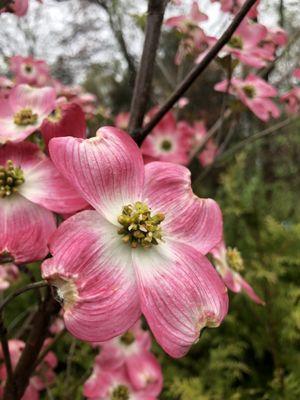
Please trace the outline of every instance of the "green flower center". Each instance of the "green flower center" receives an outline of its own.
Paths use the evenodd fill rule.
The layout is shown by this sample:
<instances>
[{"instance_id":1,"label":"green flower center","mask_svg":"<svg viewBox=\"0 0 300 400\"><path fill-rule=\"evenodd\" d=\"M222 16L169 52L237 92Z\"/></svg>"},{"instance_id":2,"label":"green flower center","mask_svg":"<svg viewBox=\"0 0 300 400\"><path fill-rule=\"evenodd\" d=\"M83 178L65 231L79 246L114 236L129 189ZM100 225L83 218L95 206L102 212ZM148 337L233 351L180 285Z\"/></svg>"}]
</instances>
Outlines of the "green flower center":
<instances>
[{"instance_id":1,"label":"green flower center","mask_svg":"<svg viewBox=\"0 0 300 400\"><path fill-rule=\"evenodd\" d=\"M123 226L118 230L118 234L123 235L122 242L130 244L133 249L140 245L145 248L149 248L153 245L158 245L160 240L162 242L162 233L160 223L164 220L165 216L161 212L151 217L151 211L145 203L137 202L136 203L127 205L123 207L122 214L118 218L118 222Z\"/></svg>"},{"instance_id":2,"label":"green flower center","mask_svg":"<svg viewBox=\"0 0 300 400\"><path fill-rule=\"evenodd\" d=\"M253 99L255 96L256 92L254 87L250 85L246 85L243 87L243 91L248 98Z\"/></svg>"},{"instance_id":3,"label":"green flower center","mask_svg":"<svg viewBox=\"0 0 300 400\"><path fill-rule=\"evenodd\" d=\"M229 41L228 43L230 47L237 49L242 49L243 47L243 41L241 37L239 36L233 36Z\"/></svg>"},{"instance_id":4,"label":"green flower center","mask_svg":"<svg viewBox=\"0 0 300 400\"><path fill-rule=\"evenodd\" d=\"M35 113L29 108L25 108L21 110L14 115L14 123L19 126L24 126L33 125L37 122L38 118L38 115Z\"/></svg>"},{"instance_id":5,"label":"green flower center","mask_svg":"<svg viewBox=\"0 0 300 400\"><path fill-rule=\"evenodd\" d=\"M124 385L118 385L113 391L111 398L111 400L129 400L129 392L128 388Z\"/></svg>"},{"instance_id":6,"label":"green flower center","mask_svg":"<svg viewBox=\"0 0 300 400\"><path fill-rule=\"evenodd\" d=\"M127 331L126 333L121 336L120 340L124 345L128 346L132 344L133 342L134 344L135 339L134 335L131 331Z\"/></svg>"},{"instance_id":7,"label":"green flower center","mask_svg":"<svg viewBox=\"0 0 300 400\"><path fill-rule=\"evenodd\" d=\"M18 191L18 187L23 184L25 180L23 172L20 168L15 166L11 160L6 161L6 166L0 166L0 198L7 197Z\"/></svg>"},{"instance_id":8,"label":"green flower center","mask_svg":"<svg viewBox=\"0 0 300 400\"><path fill-rule=\"evenodd\" d=\"M161 148L166 151L170 151L172 147L172 145L171 141L167 140L164 140L161 144Z\"/></svg>"},{"instance_id":9,"label":"green flower center","mask_svg":"<svg viewBox=\"0 0 300 400\"><path fill-rule=\"evenodd\" d=\"M229 247L227 248L226 257L227 261L231 269L232 269L237 272L239 272L243 270L244 269L244 265L243 260L240 253L237 248L233 248Z\"/></svg>"},{"instance_id":10,"label":"green flower center","mask_svg":"<svg viewBox=\"0 0 300 400\"><path fill-rule=\"evenodd\" d=\"M32 66L27 64L25 67L25 71L28 73L31 73L32 71Z\"/></svg>"}]
</instances>

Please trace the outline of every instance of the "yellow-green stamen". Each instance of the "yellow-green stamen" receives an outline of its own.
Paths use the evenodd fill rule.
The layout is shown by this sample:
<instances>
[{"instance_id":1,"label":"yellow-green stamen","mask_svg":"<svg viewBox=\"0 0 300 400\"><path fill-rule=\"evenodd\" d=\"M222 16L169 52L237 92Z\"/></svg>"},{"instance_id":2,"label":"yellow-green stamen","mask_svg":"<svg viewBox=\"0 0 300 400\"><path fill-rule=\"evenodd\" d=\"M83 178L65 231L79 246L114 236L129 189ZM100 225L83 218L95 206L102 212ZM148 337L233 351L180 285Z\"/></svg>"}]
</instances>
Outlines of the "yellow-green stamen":
<instances>
[{"instance_id":1,"label":"yellow-green stamen","mask_svg":"<svg viewBox=\"0 0 300 400\"><path fill-rule=\"evenodd\" d=\"M131 331L127 331L126 333L121 336L120 340L124 345L128 346L132 344L133 342L134 344L135 339L134 335Z\"/></svg>"},{"instance_id":2,"label":"yellow-green stamen","mask_svg":"<svg viewBox=\"0 0 300 400\"><path fill-rule=\"evenodd\" d=\"M60 121L62 117L62 113L61 108L57 107L47 118L50 122L55 123Z\"/></svg>"},{"instance_id":3,"label":"yellow-green stamen","mask_svg":"<svg viewBox=\"0 0 300 400\"><path fill-rule=\"evenodd\" d=\"M231 269L238 272L242 271L244 269L244 265L243 260L240 253L237 248L233 248L229 247L227 248L226 257L227 261Z\"/></svg>"},{"instance_id":4,"label":"yellow-green stamen","mask_svg":"<svg viewBox=\"0 0 300 400\"><path fill-rule=\"evenodd\" d=\"M167 140L164 140L161 144L161 148L166 151L170 151L172 147L172 145L171 141Z\"/></svg>"},{"instance_id":5,"label":"yellow-green stamen","mask_svg":"<svg viewBox=\"0 0 300 400\"><path fill-rule=\"evenodd\" d=\"M20 168L15 166L11 160L6 161L6 166L0 166L0 198L7 197L18 191L18 187L23 184L25 180L23 172Z\"/></svg>"},{"instance_id":6,"label":"yellow-green stamen","mask_svg":"<svg viewBox=\"0 0 300 400\"><path fill-rule=\"evenodd\" d=\"M123 226L117 232L124 237L121 239L126 243L130 244L133 249L140 245L145 248L149 248L153 245L158 245L161 240L162 242L162 233L160 223L164 220L165 216L161 212L151 217L151 211L145 203L137 202L136 203L127 205L123 207L122 214L118 218L118 222Z\"/></svg>"},{"instance_id":7,"label":"yellow-green stamen","mask_svg":"<svg viewBox=\"0 0 300 400\"><path fill-rule=\"evenodd\" d=\"M113 391L111 398L111 400L129 400L129 392L128 388L124 385L118 385Z\"/></svg>"},{"instance_id":8,"label":"yellow-green stamen","mask_svg":"<svg viewBox=\"0 0 300 400\"><path fill-rule=\"evenodd\" d=\"M241 37L239 36L234 36L229 40L228 45L231 47L237 49L242 49L243 47L243 41Z\"/></svg>"},{"instance_id":9,"label":"yellow-green stamen","mask_svg":"<svg viewBox=\"0 0 300 400\"><path fill-rule=\"evenodd\" d=\"M243 91L248 98L253 99L255 96L256 92L254 87L250 85L246 85L242 88L243 90Z\"/></svg>"},{"instance_id":10,"label":"yellow-green stamen","mask_svg":"<svg viewBox=\"0 0 300 400\"><path fill-rule=\"evenodd\" d=\"M14 123L19 126L24 126L33 125L37 122L38 118L38 115L35 113L29 108L25 108L21 110L14 115Z\"/></svg>"}]
</instances>

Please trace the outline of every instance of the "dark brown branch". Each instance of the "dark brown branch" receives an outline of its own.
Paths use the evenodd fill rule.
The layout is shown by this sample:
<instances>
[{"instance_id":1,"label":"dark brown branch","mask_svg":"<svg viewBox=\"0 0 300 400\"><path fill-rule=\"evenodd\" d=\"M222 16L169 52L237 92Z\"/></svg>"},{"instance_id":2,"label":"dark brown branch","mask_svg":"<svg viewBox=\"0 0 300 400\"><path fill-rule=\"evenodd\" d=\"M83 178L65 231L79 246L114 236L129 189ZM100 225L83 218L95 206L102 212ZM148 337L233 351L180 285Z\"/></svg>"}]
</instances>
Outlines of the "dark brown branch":
<instances>
[{"instance_id":1,"label":"dark brown branch","mask_svg":"<svg viewBox=\"0 0 300 400\"><path fill-rule=\"evenodd\" d=\"M30 290L34 290L40 288L48 286L48 283L44 281L39 281L41 282L36 282L28 285L17 290L9 294L0 304L0 312L1 314L3 310L7 304L15 298L24 293Z\"/></svg>"},{"instance_id":2,"label":"dark brown branch","mask_svg":"<svg viewBox=\"0 0 300 400\"><path fill-rule=\"evenodd\" d=\"M135 84L133 96L131 104L130 113L129 131L135 139L137 137L136 132L138 132L142 126L148 103L150 96L155 60L160 37L161 27L166 6L168 1L164 0L148 0L148 7L146 29L143 51L139 69Z\"/></svg>"},{"instance_id":3,"label":"dark brown branch","mask_svg":"<svg viewBox=\"0 0 300 400\"><path fill-rule=\"evenodd\" d=\"M13 373L13 369L11 361L10 353L9 348L7 336L7 330L4 324L3 319L2 313L0 313L0 331L1 343L4 361L7 373L8 379L9 379L14 383ZM13 399L16 399L16 393L14 390L13 395Z\"/></svg>"},{"instance_id":4,"label":"dark brown branch","mask_svg":"<svg viewBox=\"0 0 300 400\"><path fill-rule=\"evenodd\" d=\"M42 347L47 336L52 317L58 313L60 308L59 304L52 296L50 288L48 288L47 295L44 301L40 306L33 319L32 324L32 328L29 334L27 342L24 350L16 367L13 375L13 379L8 378L4 390L3 400L20 400L22 397L28 385L30 377L34 370L36 362Z\"/></svg>"},{"instance_id":5,"label":"dark brown branch","mask_svg":"<svg viewBox=\"0 0 300 400\"><path fill-rule=\"evenodd\" d=\"M135 141L140 145L151 131L182 96L207 67L229 40L253 5L254 5L257 0L247 0L236 15L232 22L217 42L207 53L200 63L195 66L175 90L150 121L146 125L143 129L135 132L134 137Z\"/></svg>"}]
</instances>

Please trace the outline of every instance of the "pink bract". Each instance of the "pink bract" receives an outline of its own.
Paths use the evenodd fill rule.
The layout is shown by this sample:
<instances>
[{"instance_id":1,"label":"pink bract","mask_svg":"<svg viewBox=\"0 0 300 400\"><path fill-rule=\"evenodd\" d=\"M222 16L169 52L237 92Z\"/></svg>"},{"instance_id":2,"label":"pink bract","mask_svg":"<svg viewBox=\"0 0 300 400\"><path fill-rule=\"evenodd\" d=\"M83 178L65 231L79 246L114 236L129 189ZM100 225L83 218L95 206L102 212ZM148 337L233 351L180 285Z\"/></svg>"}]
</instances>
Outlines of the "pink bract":
<instances>
[{"instance_id":1,"label":"pink bract","mask_svg":"<svg viewBox=\"0 0 300 400\"><path fill-rule=\"evenodd\" d=\"M16 84L28 84L28 85L41 87L46 85L50 80L50 75L49 68L45 61L36 59L30 56L28 57L23 57L18 55L10 58L10 71L14 74L15 78Z\"/></svg>"},{"instance_id":2,"label":"pink bract","mask_svg":"<svg viewBox=\"0 0 300 400\"><path fill-rule=\"evenodd\" d=\"M44 119L52 112L55 107L55 99L56 95L54 89L49 87L39 88L33 88L25 84L23 85L18 85L12 89L7 99L0 99L0 144L3 144L7 142L21 142L40 127ZM31 120L20 119L25 112L30 115Z\"/></svg>"},{"instance_id":3,"label":"pink bract","mask_svg":"<svg viewBox=\"0 0 300 400\"><path fill-rule=\"evenodd\" d=\"M144 141L141 147L141 149L145 162L156 161L164 161L176 163L184 165L188 163L188 154L190 146L191 132L191 127L187 124L177 124L175 117L172 112L168 112L165 116L153 130Z\"/></svg>"},{"instance_id":4,"label":"pink bract","mask_svg":"<svg viewBox=\"0 0 300 400\"><path fill-rule=\"evenodd\" d=\"M264 301L255 293L253 289L243 277L237 272L231 269L228 263L227 256L227 250L223 240L210 252L213 256L215 266L227 287L232 291L236 293L245 292L249 298L258 304L264 304Z\"/></svg>"},{"instance_id":5,"label":"pink bract","mask_svg":"<svg viewBox=\"0 0 300 400\"><path fill-rule=\"evenodd\" d=\"M29 4L29 0L14 0L14 2L8 6L7 5L4 9L0 9L0 13L5 12L10 12L15 14L16 16L21 17L27 14Z\"/></svg>"},{"instance_id":6,"label":"pink bract","mask_svg":"<svg viewBox=\"0 0 300 400\"><path fill-rule=\"evenodd\" d=\"M57 359L54 353L51 350L45 357L41 364L36 368L34 375L30 379L29 384L21 400L38 400L40 397L39 392L45 389L48 385L52 384L55 378L55 373L53 369L57 367ZM8 343L10 354L12 367L15 368L18 362L22 352L25 348L25 344L22 340L12 339ZM3 358L2 347L0 350L0 380L4 383L6 379L7 375L6 368L3 362ZM2 384L0 387L0 394L2 397L3 389ZM47 341L45 341L44 346L47 346Z\"/></svg>"},{"instance_id":7,"label":"pink bract","mask_svg":"<svg viewBox=\"0 0 300 400\"><path fill-rule=\"evenodd\" d=\"M68 212L82 209L86 204L66 180L61 176L52 163L39 149L36 145L28 142L18 144L6 144L0 148L0 166L5 167L9 160L17 167L22 170L24 182L17 187L17 191L0 198L0 261L20 263L38 260L45 257L48 252L47 241L57 226L52 211L61 212Z\"/></svg>"},{"instance_id":8,"label":"pink bract","mask_svg":"<svg viewBox=\"0 0 300 400\"><path fill-rule=\"evenodd\" d=\"M144 166L141 152L127 133L111 127L105 127L98 130L96 137L86 140L69 137L52 139L49 146L51 158L59 170L77 189L80 194L94 207L96 211L83 211L65 221L53 236L49 247L53 257L42 264L42 276L58 288L58 294L64 301L64 319L68 330L77 337L92 342L102 342L124 333L144 314L157 340L167 353L175 357L183 356L197 339L203 326L218 326L227 313L228 301L226 289L219 277L204 255L220 241L222 233L222 216L218 206L212 199L198 199L191 190L190 173L186 168L172 163L154 162ZM150 209L149 213L159 218L163 239L149 248L140 245L133 249L123 236L120 218L125 206L139 207L139 203Z\"/></svg>"},{"instance_id":9,"label":"pink bract","mask_svg":"<svg viewBox=\"0 0 300 400\"><path fill-rule=\"evenodd\" d=\"M48 148L48 144L50 140L54 137L68 136L72 136L82 138L86 138L86 126L85 117L84 113L82 109L78 104L74 103L63 103L57 105L54 111L44 120L40 129L45 142L46 148Z\"/></svg>"},{"instance_id":10,"label":"pink bract","mask_svg":"<svg viewBox=\"0 0 300 400\"><path fill-rule=\"evenodd\" d=\"M215 85L215 90L222 92L227 92L234 95L240 99L242 103L246 105L258 118L264 121L268 121L272 117L277 119L280 115L280 111L276 105L271 99L277 95L277 89L262 79L255 75L249 74L247 78L243 80L238 78L232 78L228 89L228 81L225 80Z\"/></svg>"}]
</instances>

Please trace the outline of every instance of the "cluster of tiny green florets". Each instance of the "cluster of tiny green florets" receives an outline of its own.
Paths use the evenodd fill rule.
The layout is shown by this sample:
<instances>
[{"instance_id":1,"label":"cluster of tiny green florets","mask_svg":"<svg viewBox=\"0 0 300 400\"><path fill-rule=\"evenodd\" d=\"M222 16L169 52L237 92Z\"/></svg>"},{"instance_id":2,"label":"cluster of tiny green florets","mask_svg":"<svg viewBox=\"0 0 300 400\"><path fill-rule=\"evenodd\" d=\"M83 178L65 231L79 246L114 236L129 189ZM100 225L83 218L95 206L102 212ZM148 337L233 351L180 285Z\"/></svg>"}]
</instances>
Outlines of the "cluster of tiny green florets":
<instances>
[{"instance_id":1,"label":"cluster of tiny green florets","mask_svg":"<svg viewBox=\"0 0 300 400\"><path fill-rule=\"evenodd\" d=\"M130 244L133 249L140 245L145 248L149 248L153 245L158 245L160 240L162 242L162 233L160 223L165 219L164 214L161 213L151 216L151 211L145 203L137 202L136 203L127 205L123 207L122 214L118 218L118 222L123 226L117 232L124 237L121 239L126 243Z\"/></svg>"},{"instance_id":2,"label":"cluster of tiny green florets","mask_svg":"<svg viewBox=\"0 0 300 400\"><path fill-rule=\"evenodd\" d=\"M230 267L231 268L236 271L239 272L243 270L244 269L244 265L242 257L240 253L237 248L233 248L229 247L227 249L226 255L227 261Z\"/></svg>"},{"instance_id":3,"label":"cluster of tiny green florets","mask_svg":"<svg viewBox=\"0 0 300 400\"><path fill-rule=\"evenodd\" d=\"M14 193L18 191L18 187L25 181L24 178L23 172L19 167L15 167L12 161L8 160L6 163L6 166L0 166L0 198L3 198L9 196Z\"/></svg>"},{"instance_id":4,"label":"cluster of tiny green florets","mask_svg":"<svg viewBox=\"0 0 300 400\"><path fill-rule=\"evenodd\" d=\"M113 391L111 398L111 400L129 400L129 392L128 388L124 385L118 385Z\"/></svg>"},{"instance_id":5,"label":"cluster of tiny green florets","mask_svg":"<svg viewBox=\"0 0 300 400\"><path fill-rule=\"evenodd\" d=\"M126 333L121 336L120 340L124 345L128 346L132 344L135 340L134 334L130 331L127 331Z\"/></svg>"},{"instance_id":6,"label":"cluster of tiny green florets","mask_svg":"<svg viewBox=\"0 0 300 400\"><path fill-rule=\"evenodd\" d=\"M35 112L34 114L33 111L29 108L25 108L21 110L14 115L14 123L19 126L26 126L35 124L37 122L38 116Z\"/></svg>"},{"instance_id":7,"label":"cluster of tiny green florets","mask_svg":"<svg viewBox=\"0 0 300 400\"><path fill-rule=\"evenodd\" d=\"M256 93L255 88L251 85L244 85L242 89L245 94L248 98L252 99L254 98Z\"/></svg>"},{"instance_id":8,"label":"cluster of tiny green florets","mask_svg":"<svg viewBox=\"0 0 300 400\"><path fill-rule=\"evenodd\" d=\"M229 40L228 45L233 48L238 49L242 49L243 47L243 41L241 37L236 35L234 36Z\"/></svg>"}]
</instances>

